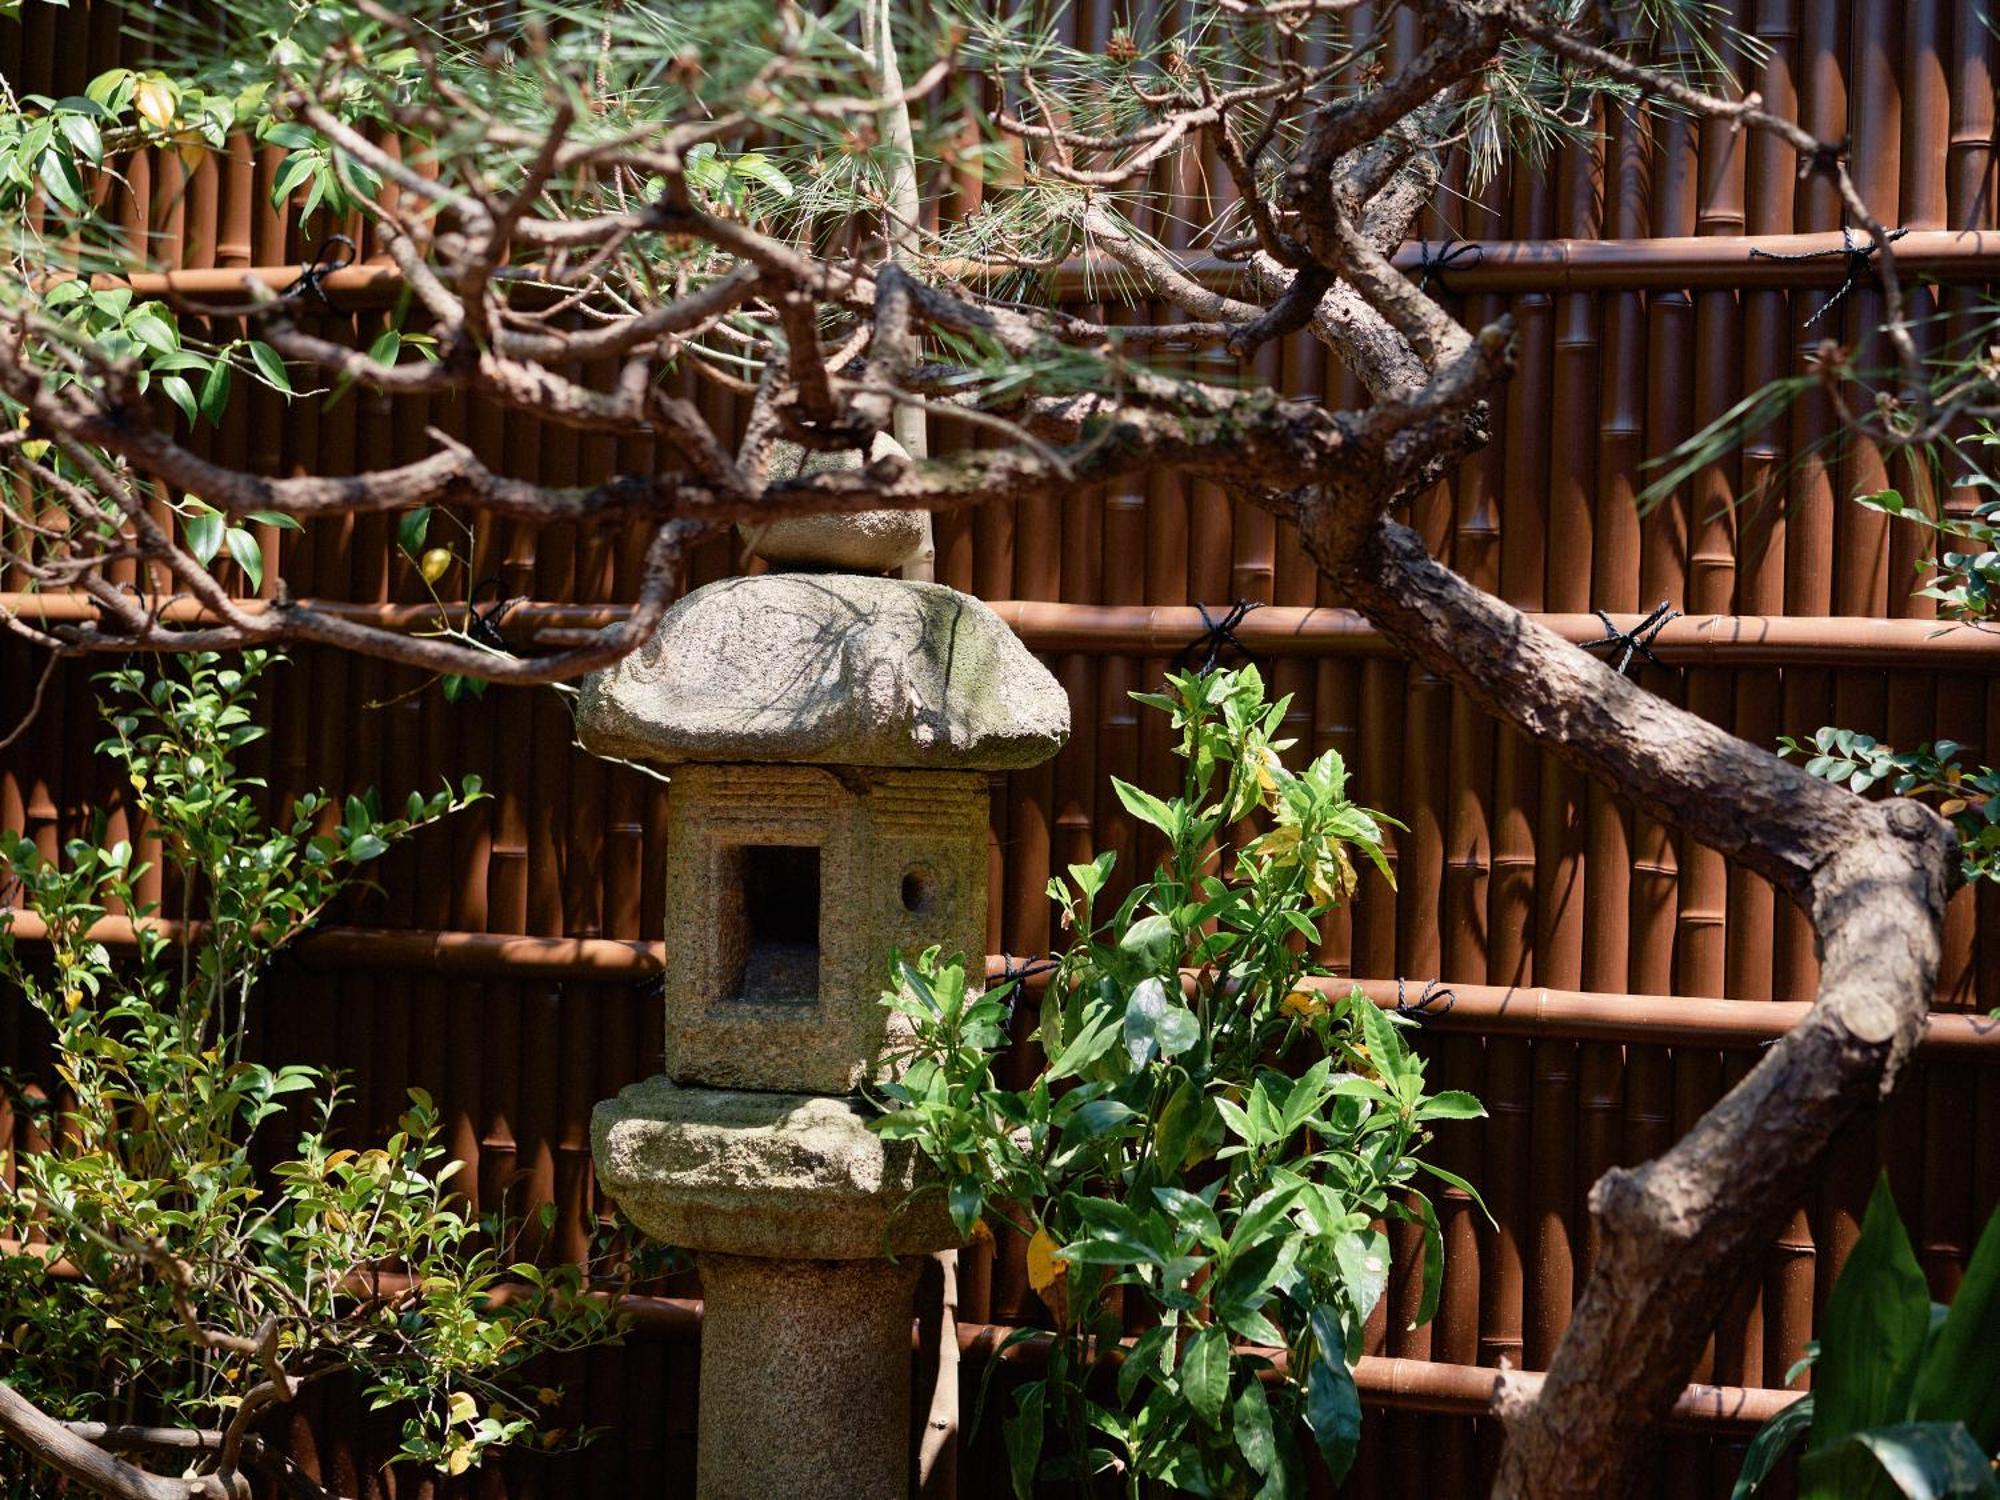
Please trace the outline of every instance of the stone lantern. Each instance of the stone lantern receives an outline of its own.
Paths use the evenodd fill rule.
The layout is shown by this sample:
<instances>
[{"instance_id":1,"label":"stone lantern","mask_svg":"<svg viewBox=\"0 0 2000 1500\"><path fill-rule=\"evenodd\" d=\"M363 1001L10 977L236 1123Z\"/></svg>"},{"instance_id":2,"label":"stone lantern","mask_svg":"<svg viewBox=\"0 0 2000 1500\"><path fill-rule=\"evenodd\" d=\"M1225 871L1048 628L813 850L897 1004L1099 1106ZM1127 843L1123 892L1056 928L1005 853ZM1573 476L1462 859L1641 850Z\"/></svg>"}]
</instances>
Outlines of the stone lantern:
<instances>
[{"instance_id":1,"label":"stone lantern","mask_svg":"<svg viewBox=\"0 0 2000 1500\"><path fill-rule=\"evenodd\" d=\"M585 681L577 720L581 743L601 755L671 767L666 884L667 983L664 1072L597 1106L592 1136L599 1179L642 1231L695 1253L704 1291L697 1495L707 1500L899 1500L906 1494L913 1292L922 1254L959 1243L926 1164L907 1143L886 1142L866 1127L872 1108L856 1093L880 1059L893 1017L879 1002L893 949L962 952L979 983L986 930L987 773L1041 762L1063 744L1069 709L1060 687L985 604L942 586L853 573L792 571L716 582L680 600L640 652ZM794 568L894 568L922 537L900 514L886 514L780 523L760 539L766 556Z\"/></svg>"}]
</instances>

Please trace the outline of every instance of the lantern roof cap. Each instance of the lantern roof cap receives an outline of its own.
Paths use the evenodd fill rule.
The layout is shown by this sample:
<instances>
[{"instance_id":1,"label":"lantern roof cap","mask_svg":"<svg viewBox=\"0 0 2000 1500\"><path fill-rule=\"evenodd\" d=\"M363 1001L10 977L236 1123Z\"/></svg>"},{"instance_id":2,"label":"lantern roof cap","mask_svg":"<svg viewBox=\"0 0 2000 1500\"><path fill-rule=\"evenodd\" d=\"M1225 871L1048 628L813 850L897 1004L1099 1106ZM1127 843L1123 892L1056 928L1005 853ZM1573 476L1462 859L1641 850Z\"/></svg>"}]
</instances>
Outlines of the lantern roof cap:
<instances>
[{"instance_id":1,"label":"lantern roof cap","mask_svg":"<svg viewBox=\"0 0 2000 1500\"><path fill-rule=\"evenodd\" d=\"M1069 735L1069 705L1061 686L987 605L946 586L892 578L791 573L724 580L694 591L668 611L653 637L629 657L583 680L576 725L583 748L604 756L669 765L690 762L782 763L990 770L1032 766L1055 754Z\"/></svg>"}]
</instances>

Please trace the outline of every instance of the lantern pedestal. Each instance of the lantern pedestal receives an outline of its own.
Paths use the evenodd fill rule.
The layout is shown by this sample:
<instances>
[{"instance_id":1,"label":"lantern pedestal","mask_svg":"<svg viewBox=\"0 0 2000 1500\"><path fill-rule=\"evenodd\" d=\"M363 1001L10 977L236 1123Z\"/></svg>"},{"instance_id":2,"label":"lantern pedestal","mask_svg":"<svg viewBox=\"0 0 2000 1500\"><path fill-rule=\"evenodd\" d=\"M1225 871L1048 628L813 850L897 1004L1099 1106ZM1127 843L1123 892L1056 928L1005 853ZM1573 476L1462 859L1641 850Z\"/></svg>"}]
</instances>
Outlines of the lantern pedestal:
<instances>
[{"instance_id":1,"label":"lantern pedestal","mask_svg":"<svg viewBox=\"0 0 2000 1500\"><path fill-rule=\"evenodd\" d=\"M696 1256L704 1288L697 1493L700 1500L899 1500L907 1493L913 1298L922 1258L833 1261L767 1259L702 1252Z\"/></svg>"},{"instance_id":2,"label":"lantern pedestal","mask_svg":"<svg viewBox=\"0 0 2000 1500\"><path fill-rule=\"evenodd\" d=\"M695 1250L704 1292L697 1500L901 1500L907 1491L913 1291L923 1255L960 1243L926 1163L907 1142L886 1141L866 1127L871 1110L856 1098L680 1087L660 1076L628 1087L593 1114L593 1147L600 1178L636 1225L658 1241Z\"/></svg>"}]
</instances>

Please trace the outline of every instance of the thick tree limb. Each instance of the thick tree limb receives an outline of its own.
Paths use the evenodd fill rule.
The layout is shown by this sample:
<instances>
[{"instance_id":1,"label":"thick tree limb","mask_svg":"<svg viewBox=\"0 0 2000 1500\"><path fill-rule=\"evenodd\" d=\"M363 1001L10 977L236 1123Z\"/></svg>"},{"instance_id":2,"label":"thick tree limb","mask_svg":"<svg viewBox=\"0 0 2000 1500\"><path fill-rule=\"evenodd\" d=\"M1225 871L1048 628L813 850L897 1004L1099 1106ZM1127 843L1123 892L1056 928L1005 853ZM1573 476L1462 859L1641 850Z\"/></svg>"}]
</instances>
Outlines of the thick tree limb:
<instances>
[{"instance_id":1,"label":"thick tree limb","mask_svg":"<svg viewBox=\"0 0 2000 1500\"><path fill-rule=\"evenodd\" d=\"M219 1477L170 1478L138 1467L113 1456L30 1402L5 1381L0 1379L0 1432L39 1462L68 1479L109 1500L249 1500L249 1484L225 1485Z\"/></svg>"},{"instance_id":2,"label":"thick tree limb","mask_svg":"<svg viewBox=\"0 0 2000 1500\"><path fill-rule=\"evenodd\" d=\"M1300 520L1309 550L1346 597L1414 658L1621 796L1770 879L1807 909L1821 944L1822 986L1811 1013L1664 1156L1637 1169L1609 1172L1590 1195L1604 1246L1550 1370L1532 1395L1524 1386L1504 1391L1498 1407L1509 1432L1496 1494L1506 1500L1617 1496L1631 1489L1645 1457L1644 1435L1667 1413L1711 1328L1716 1307L1755 1267L1815 1173L1837 1132L1889 1093L1921 1034L1940 959L1942 910L1957 868L1953 835L1941 819L1914 802L1871 803L1805 774L1648 693L1430 559L1415 534L1378 516L1358 524L1335 503L1305 501Z\"/></svg>"}]
</instances>

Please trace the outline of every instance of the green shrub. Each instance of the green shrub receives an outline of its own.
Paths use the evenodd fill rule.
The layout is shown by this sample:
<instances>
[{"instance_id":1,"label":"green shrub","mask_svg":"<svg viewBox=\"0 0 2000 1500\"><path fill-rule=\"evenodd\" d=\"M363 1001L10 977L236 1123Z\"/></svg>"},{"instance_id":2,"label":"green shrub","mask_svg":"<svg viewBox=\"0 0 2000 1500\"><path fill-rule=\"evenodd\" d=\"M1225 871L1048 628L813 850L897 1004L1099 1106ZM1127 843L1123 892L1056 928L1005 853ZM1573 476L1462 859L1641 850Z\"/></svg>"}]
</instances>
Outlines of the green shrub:
<instances>
[{"instance_id":1,"label":"green shrub","mask_svg":"<svg viewBox=\"0 0 2000 1500\"><path fill-rule=\"evenodd\" d=\"M306 1383L350 1373L375 1405L404 1414L402 1455L457 1474L507 1444L540 1438L536 1390L521 1385L521 1365L537 1353L604 1337L607 1313L572 1296L579 1273L517 1268L526 1284L502 1306L490 1295L508 1271L501 1252L454 1196L436 1108L418 1089L395 1135L364 1151L337 1147L329 1133L342 1100L338 1081L317 1066L267 1066L244 1055L251 1008L264 967L396 843L478 797L477 779L409 801L391 818L369 797L300 796L276 825L258 811L259 782L236 769L235 754L259 735L250 711L265 656L249 652L233 665L209 654L185 659L175 675L107 674L105 754L121 763L189 928L164 929L136 893L144 864L128 842L77 839L51 862L17 834L0 837L0 870L47 929L47 943L16 942L14 910L0 912L0 970L47 1021L60 1102L43 1106L53 1149L19 1154L15 1188L0 1193L0 1333L7 1341L6 1382L55 1417L223 1430L232 1450ZM137 951L115 955L91 930L110 907L137 919ZM268 1173L271 1124L297 1105L307 1120L302 1134Z\"/></svg>"},{"instance_id":2,"label":"green shrub","mask_svg":"<svg viewBox=\"0 0 2000 1500\"><path fill-rule=\"evenodd\" d=\"M904 964L885 1002L910 1020L900 1077L882 1085L884 1135L914 1140L940 1171L953 1219L969 1234L989 1215L1028 1237L1029 1276L1058 1325L1046 1377L1021 1386L1005 1431L1017 1495L1028 1496L1040 1478L1096 1479L1138 1496L1151 1480L1195 1495L1303 1495L1302 1422L1337 1478L1351 1463L1362 1417L1351 1368L1390 1271L1385 1219L1420 1223L1426 1243L1420 1321L1434 1312L1443 1260L1435 1212L1414 1184L1420 1170L1471 1190L1418 1155L1434 1122L1482 1115L1470 1094L1426 1092L1424 1070L1393 1017L1362 996L1311 984L1320 921L1353 891L1357 851L1387 874L1380 816L1347 799L1345 766L1331 750L1296 775L1280 762L1285 701L1267 705L1258 673L1248 670L1171 677L1169 694L1138 697L1171 717L1186 770L1180 794L1167 800L1114 780L1125 808L1168 840L1166 859L1111 912L1098 909L1114 866L1109 853L1049 886L1071 940L1049 980L1033 1035L1047 1061L1026 1089L1001 1088L994 1075L1015 995L969 992L962 963L929 953ZM1123 1333L1116 1292L1157 1320L1123 1350L1114 1378L1087 1379Z\"/></svg>"}]
</instances>

